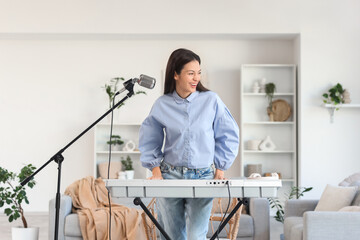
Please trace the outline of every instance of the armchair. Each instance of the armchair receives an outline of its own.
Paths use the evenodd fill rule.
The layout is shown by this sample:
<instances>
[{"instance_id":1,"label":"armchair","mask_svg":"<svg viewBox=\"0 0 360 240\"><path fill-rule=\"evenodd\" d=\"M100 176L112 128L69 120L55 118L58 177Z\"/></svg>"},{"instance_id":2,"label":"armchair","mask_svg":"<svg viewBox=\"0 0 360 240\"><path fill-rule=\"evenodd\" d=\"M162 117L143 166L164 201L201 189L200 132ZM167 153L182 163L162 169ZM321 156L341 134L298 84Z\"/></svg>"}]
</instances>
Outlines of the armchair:
<instances>
[{"instance_id":1,"label":"armchair","mask_svg":"<svg viewBox=\"0 0 360 240\"><path fill-rule=\"evenodd\" d=\"M331 212L323 211L314 211L319 200L288 200L285 206L284 234L285 240L354 240L359 239L360 233L360 212L339 212L335 211Z\"/></svg>"},{"instance_id":2,"label":"armchair","mask_svg":"<svg viewBox=\"0 0 360 240\"><path fill-rule=\"evenodd\" d=\"M360 202L360 173L354 173L339 183L339 186L346 187L353 187L357 186L357 191L355 188L355 195L347 194L350 200L346 206L351 206L356 208L357 210L352 212L339 209L333 209L333 211L326 211L325 208L317 208L319 200L288 200L285 205L285 210L284 233L285 240L355 240L359 239L360 233L360 214L359 210ZM323 199L324 194L329 186L327 186L320 200L332 197L326 200L333 202L339 202L334 197L341 199L343 203L346 201L345 192L334 192L330 196L328 192ZM316 209L321 211L313 211ZM330 186L330 192L332 191Z\"/></svg>"}]
</instances>

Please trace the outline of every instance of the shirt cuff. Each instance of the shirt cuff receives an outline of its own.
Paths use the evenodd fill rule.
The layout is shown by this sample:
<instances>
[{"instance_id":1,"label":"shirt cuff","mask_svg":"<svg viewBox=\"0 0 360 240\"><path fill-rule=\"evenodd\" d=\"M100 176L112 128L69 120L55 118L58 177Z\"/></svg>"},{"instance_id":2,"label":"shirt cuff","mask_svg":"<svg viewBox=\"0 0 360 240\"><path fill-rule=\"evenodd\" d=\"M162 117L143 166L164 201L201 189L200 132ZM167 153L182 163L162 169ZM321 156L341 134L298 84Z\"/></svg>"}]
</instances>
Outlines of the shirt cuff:
<instances>
[{"instance_id":1,"label":"shirt cuff","mask_svg":"<svg viewBox=\"0 0 360 240\"><path fill-rule=\"evenodd\" d=\"M154 167L159 167L161 163L161 157L160 159L156 159L151 161L146 162L142 162L142 166L150 170L151 172Z\"/></svg>"}]
</instances>

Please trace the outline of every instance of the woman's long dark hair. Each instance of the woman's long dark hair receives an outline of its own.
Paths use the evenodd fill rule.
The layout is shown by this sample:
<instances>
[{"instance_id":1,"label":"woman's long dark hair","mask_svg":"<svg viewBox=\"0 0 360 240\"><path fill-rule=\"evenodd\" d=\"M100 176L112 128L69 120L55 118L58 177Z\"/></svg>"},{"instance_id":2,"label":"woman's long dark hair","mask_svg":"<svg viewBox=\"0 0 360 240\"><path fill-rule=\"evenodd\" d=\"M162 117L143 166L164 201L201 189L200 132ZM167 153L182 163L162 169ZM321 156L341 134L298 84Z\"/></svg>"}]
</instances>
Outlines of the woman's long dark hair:
<instances>
[{"instance_id":1,"label":"woman's long dark hair","mask_svg":"<svg viewBox=\"0 0 360 240\"><path fill-rule=\"evenodd\" d=\"M176 50L170 55L170 56L167 64L165 78L164 94L172 93L176 88L176 85L174 77L174 76L176 72L179 76L180 75L182 68L183 70L184 65L194 60L201 64L201 61L199 56L193 52L189 50L181 48ZM200 92L205 91L210 91L202 85L200 81L195 89Z\"/></svg>"}]
</instances>

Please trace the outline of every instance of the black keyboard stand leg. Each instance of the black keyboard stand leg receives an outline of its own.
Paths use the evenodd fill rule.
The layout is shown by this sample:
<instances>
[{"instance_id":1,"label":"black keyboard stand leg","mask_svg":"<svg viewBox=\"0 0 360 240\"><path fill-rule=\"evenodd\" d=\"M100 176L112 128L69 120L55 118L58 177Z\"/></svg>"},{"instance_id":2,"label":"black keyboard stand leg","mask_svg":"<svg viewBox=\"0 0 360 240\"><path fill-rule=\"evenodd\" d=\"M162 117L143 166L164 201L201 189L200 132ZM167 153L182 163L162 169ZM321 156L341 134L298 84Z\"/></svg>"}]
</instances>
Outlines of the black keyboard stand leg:
<instances>
[{"instance_id":1,"label":"black keyboard stand leg","mask_svg":"<svg viewBox=\"0 0 360 240\"><path fill-rule=\"evenodd\" d=\"M171 239L165 231L152 214L147 208L139 197L136 197L133 202L134 202L135 205L140 205L140 206L148 216L155 225L159 230L164 237L168 240L172 240Z\"/></svg>"},{"instance_id":2,"label":"black keyboard stand leg","mask_svg":"<svg viewBox=\"0 0 360 240\"><path fill-rule=\"evenodd\" d=\"M225 218L224 222L220 225L219 230L220 231L216 231L213 235L210 240L213 240L217 238L218 234L219 233L220 233L229 221L237 211L240 207L243 204L247 204L245 199L243 202L240 198L238 198L238 202L237 204L227 217Z\"/></svg>"}]
</instances>

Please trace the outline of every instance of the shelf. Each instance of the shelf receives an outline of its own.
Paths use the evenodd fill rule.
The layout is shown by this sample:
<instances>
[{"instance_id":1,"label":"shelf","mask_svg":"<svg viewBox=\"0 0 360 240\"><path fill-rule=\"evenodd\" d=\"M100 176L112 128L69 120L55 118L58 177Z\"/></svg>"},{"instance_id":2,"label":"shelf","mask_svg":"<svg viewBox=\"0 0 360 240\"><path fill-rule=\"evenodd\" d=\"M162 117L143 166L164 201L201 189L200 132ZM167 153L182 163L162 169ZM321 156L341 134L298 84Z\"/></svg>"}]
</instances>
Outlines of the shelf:
<instances>
[{"instance_id":1,"label":"shelf","mask_svg":"<svg viewBox=\"0 0 360 240\"><path fill-rule=\"evenodd\" d=\"M111 151L112 154L140 154L140 151ZM108 151L98 151L95 153L100 154L107 154L110 152Z\"/></svg>"},{"instance_id":2,"label":"shelf","mask_svg":"<svg viewBox=\"0 0 360 240\"><path fill-rule=\"evenodd\" d=\"M273 154L280 153L294 153L294 151L288 150L279 150L269 151L253 150L244 150L244 153L251 153L258 154L269 153Z\"/></svg>"},{"instance_id":3,"label":"shelf","mask_svg":"<svg viewBox=\"0 0 360 240\"><path fill-rule=\"evenodd\" d=\"M330 123L333 123L334 121L334 113L336 109L345 108L360 108L360 104L354 104L348 103L350 104L340 104L336 105L332 104L322 104L322 106L328 109L330 116Z\"/></svg>"},{"instance_id":4,"label":"shelf","mask_svg":"<svg viewBox=\"0 0 360 240\"><path fill-rule=\"evenodd\" d=\"M341 104L337 105L329 104L324 104L322 105L326 108L360 108L360 104Z\"/></svg>"},{"instance_id":5,"label":"shelf","mask_svg":"<svg viewBox=\"0 0 360 240\"><path fill-rule=\"evenodd\" d=\"M243 96L264 96L267 94L263 93L244 93ZM294 96L294 93L274 93L274 96Z\"/></svg>"},{"instance_id":6,"label":"shelf","mask_svg":"<svg viewBox=\"0 0 360 240\"><path fill-rule=\"evenodd\" d=\"M264 125L292 125L295 123L291 121L292 122L288 121L290 122L275 122L265 121L261 122L262 121L258 122L244 122L244 124L251 125L249 124Z\"/></svg>"}]
</instances>

